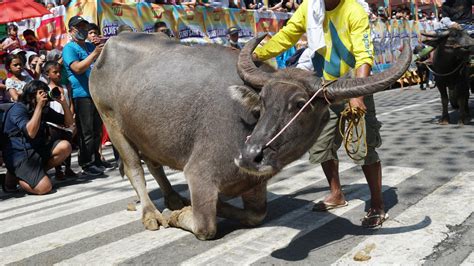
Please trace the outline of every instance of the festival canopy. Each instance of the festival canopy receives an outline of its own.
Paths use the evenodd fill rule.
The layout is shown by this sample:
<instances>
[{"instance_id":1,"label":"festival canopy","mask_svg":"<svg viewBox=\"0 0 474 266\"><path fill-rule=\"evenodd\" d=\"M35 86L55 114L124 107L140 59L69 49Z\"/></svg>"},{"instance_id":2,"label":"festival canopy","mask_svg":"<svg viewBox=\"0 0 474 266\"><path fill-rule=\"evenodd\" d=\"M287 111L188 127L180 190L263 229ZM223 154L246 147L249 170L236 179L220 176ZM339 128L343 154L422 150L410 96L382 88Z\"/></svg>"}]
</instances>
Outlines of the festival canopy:
<instances>
[{"instance_id":1,"label":"festival canopy","mask_svg":"<svg viewBox=\"0 0 474 266\"><path fill-rule=\"evenodd\" d=\"M10 22L19 21L25 19L36 17L40 17L47 14L51 14L51 12L47 10L44 6L31 0L0 0L0 24L4 24Z\"/></svg>"}]
</instances>

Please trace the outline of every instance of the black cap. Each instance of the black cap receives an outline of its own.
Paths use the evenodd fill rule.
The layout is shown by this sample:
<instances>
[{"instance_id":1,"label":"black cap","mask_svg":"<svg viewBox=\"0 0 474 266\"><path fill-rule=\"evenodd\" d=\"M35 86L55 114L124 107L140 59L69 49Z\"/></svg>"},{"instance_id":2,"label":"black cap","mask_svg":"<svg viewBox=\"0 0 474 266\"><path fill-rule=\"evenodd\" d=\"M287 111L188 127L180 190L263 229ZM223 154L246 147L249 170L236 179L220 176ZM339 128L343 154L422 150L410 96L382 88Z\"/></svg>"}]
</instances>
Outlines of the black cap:
<instances>
[{"instance_id":1,"label":"black cap","mask_svg":"<svg viewBox=\"0 0 474 266\"><path fill-rule=\"evenodd\" d=\"M70 28L78 25L79 23L84 22L88 24L89 24L89 22L80 16L74 16L69 20L68 25L69 29Z\"/></svg>"},{"instance_id":2,"label":"black cap","mask_svg":"<svg viewBox=\"0 0 474 266\"><path fill-rule=\"evenodd\" d=\"M238 33L240 32L240 28L234 26L229 28L228 27L227 34L231 35L232 34Z\"/></svg>"}]
</instances>

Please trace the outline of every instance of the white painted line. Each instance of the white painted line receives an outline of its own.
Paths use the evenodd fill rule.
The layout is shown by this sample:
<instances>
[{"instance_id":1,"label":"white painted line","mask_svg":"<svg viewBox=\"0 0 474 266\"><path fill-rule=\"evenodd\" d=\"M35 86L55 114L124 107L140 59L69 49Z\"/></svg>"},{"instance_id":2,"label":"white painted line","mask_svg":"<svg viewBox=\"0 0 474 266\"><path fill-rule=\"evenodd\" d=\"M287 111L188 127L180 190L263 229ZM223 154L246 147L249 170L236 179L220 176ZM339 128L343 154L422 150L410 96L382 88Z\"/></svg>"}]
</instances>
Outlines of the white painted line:
<instances>
[{"instance_id":1,"label":"white painted line","mask_svg":"<svg viewBox=\"0 0 474 266\"><path fill-rule=\"evenodd\" d=\"M272 184L268 186L267 190L273 194L267 194L267 201L271 201L280 197L286 195L290 194L323 180L326 179L325 175L320 166L315 168L304 172L297 175L278 182ZM351 163L339 162L339 171L342 172L347 170L357 165Z\"/></svg>"},{"instance_id":2,"label":"white painted line","mask_svg":"<svg viewBox=\"0 0 474 266\"><path fill-rule=\"evenodd\" d=\"M30 226L68 215L94 208L126 198L135 196L136 194L129 182L124 182L110 186L116 188L116 189L99 194L93 197L87 198L69 203L50 208L39 210L36 212L30 213L23 215L0 221L0 234L20 229L24 227ZM174 178L169 178L173 185L185 183L184 174L173 175ZM148 191L160 188L156 182L148 182L147 186Z\"/></svg>"},{"instance_id":3,"label":"white painted line","mask_svg":"<svg viewBox=\"0 0 474 266\"><path fill-rule=\"evenodd\" d=\"M75 265L79 265L83 266L88 265L115 265L121 261L124 261L138 255L143 254L148 250L166 245L178 240L183 237L191 235L189 232L175 228L167 228L165 229L161 229L157 231L144 231L113 243L93 250L53 265L62 265L66 266ZM166 262L156 263L159 264L166 264ZM117 249L108 249L112 247Z\"/></svg>"},{"instance_id":4,"label":"white painted line","mask_svg":"<svg viewBox=\"0 0 474 266\"><path fill-rule=\"evenodd\" d=\"M172 241L168 241L166 236L160 237L156 234L148 234L148 232L143 232L100 247L85 253L80 254L70 259L61 262L61 265L74 265L87 263L94 264L117 264L127 259L137 257L149 251L168 244ZM284 195L290 194L310 185L325 179L321 166L299 174L293 177L275 183L269 186L268 202L276 199ZM341 172L355 166L354 164L342 163L340 165ZM179 235L172 238L173 241L178 240L180 238L191 234L180 230ZM135 243L139 242L139 248L134 247L130 248L130 243ZM103 256L99 256L105 252L108 254L105 258ZM113 249L115 253L106 252ZM165 235L165 231L157 233Z\"/></svg>"},{"instance_id":5,"label":"white painted line","mask_svg":"<svg viewBox=\"0 0 474 266\"><path fill-rule=\"evenodd\" d=\"M424 258L432 253L435 246L448 236L450 231L449 226L457 225L465 221L474 210L474 172L462 173L458 175L451 180L393 219L387 221L382 228L374 236L370 236L338 260L334 265L353 265L358 263L353 258L356 253L360 252L370 245L372 247L371 251L364 255L370 256L370 259L362 264L377 265L390 264L394 262L400 265L418 264L422 264ZM418 228L410 229L415 226Z\"/></svg>"},{"instance_id":6,"label":"white painted line","mask_svg":"<svg viewBox=\"0 0 474 266\"><path fill-rule=\"evenodd\" d=\"M76 187L76 192L66 196L62 196L61 194L72 192L67 188L62 190L60 195L52 194L39 197L37 196L30 196L26 198L20 203L15 203L25 205L28 201L41 200L41 203L26 205L21 208L16 208L5 202L0 204L4 208L0 210L0 227L0 233L3 233L27 226L53 219L94 207L99 206L118 200L135 195L131 185L126 177L122 182L116 182L116 180L105 182L94 182L69 187ZM176 174L168 175L168 178L173 185L185 183L184 173L180 172ZM146 175L147 185L148 191L159 187L151 175ZM305 160L297 160L284 169L303 164L308 162ZM49 212L54 216L47 217ZM105 192L97 194L100 190ZM53 196L49 201L48 196ZM70 203L63 203L70 201ZM27 220L30 222L23 222ZM46 209L43 208L50 207Z\"/></svg>"},{"instance_id":7,"label":"white painted line","mask_svg":"<svg viewBox=\"0 0 474 266\"><path fill-rule=\"evenodd\" d=\"M434 99L420 103L416 104L414 104L406 106L393 110L389 111L379 114L377 114L377 117L382 116L388 115L397 112L402 111L404 110L413 108L430 103L436 102L441 100L439 99Z\"/></svg>"},{"instance_id":8,"label":"white painted line","mask_svg":"<svg viewBox=\"0 0 474 266\"><path fill-rule=\"evenodd\" d=\"M108 215L100 218L100 222L93 220L62 230L45 235L23 242L0 249L0 255L2 258L1 264L6 264L21 260L34 255L61 247L69 243L77 241L105 231L112 227L116 227L121 226L136 220L137 212L128 212L124 210L120 212L120 215L115 214ZM88 228L87 232L81 230L81 228Z\"/></svg>"},{"instance_id":9,"label":"white painted line","mask_svg":"<svg viewBox=\"0 0 474 266\"><path fill-rule=\"evenodd\" d=\"M109 180L109 182L93 182L85 184L80 184L73 190L61 191L60 195L52 194L44 195L47 197L40 196L42 197L31 195L26 198L28 201L36 199L41 201L40 203L25 205L25 201L18 203L24 205L22 208L16 208L13 206L8 206L8 203L3 204L6 208L0 212L0 223L4 220L8 219L8 217L26 215L33 212L39 212L44 208L50 207L57 208L68 206L66 202L71 201L75 204L81 201L80 197L88 200L96 196L117 191L131 188L131 184L126 177L122 182L117 182L118 180ZM151 182L155 182L154 178L147 174L146 178L147 184ZM170 180L177 178L171 175ZM55 205L59 205L56 207L51 207ZM92 196L97 193L99 195ZM79 186L82 189L78 190ZM70 195L63 195L67 193ZM49 198L48 196L53 196Z\"/></svg>"},{"instance_id":10,"label":"white painted line","mask_svg":"<svg viewBox=\"0 0 474 266\"><path fill-rule=\"evenodd\" d=\"M308 164L308 159L303 157L304 158L301 158L289 164L285 167L284 168L284 169L288 169L298 165L307 164Z\"/></svg>"},{"instance_id":11,"label":"white painted line","mask_svg":"<svg viewBox=\"0 0 474 266\"><path fill-rule=\"evenodd\" d=\"M0 221L5 218L34 210L40 210L45 207L75 199L88 196L107 189L114 188L118 186L123 189L121 186L131 188L131 184L126 176L122 179L118 172L108 172L109 177L105 178L97 178L93 180L79 184L58 188L55 193L40 196L30 195L26 195L21 198L13 198L6 200L0 201ZM165 168L165 171L170 181L174 178L173 176L177 174L182 174L182 172ZM145 176L148 185L151 182L156 183L150 174L146 166L144 166ZM287 169L297 165L307 163L307 159L300 159L283 168ZM41 204L37 202L41 200Z\"/></svg>"},{"instance_id":12,"label":"white painted line","mask_svg":"<svg viewBox=\"0 0 474 266\"><path fill-rule=\"evenodd\" d=\"M105 216L55 232L0 249L0 254L9 254L8 263L18 261L80 240L103 232L141 219L141 209L134 212L121 211ZM121 260L126 253L128 259L133 252L145 252L157 247L157 241L163 245L169 243L160 236L168 236L170 233L166 230L158 230L160 231L151 233L147 231L134 235L89 252L77 256L76 260L90 264L94 259L97 264L102 264L106 260L111 262L117 259ZM294 177L273 184L268 188L276 187L275 193L288 192L289 188L281 188L280 183L285 184L290 183L295 190L307 186L306 180L311 175L313 183L324 179L321 167L307 171ZM139 248L130 248L130 241L135 243L140 240L143 241ZM172 237L175 239L187 235L186 231L179 230L180 234ZM345 170L355 165L345 163L340 166ZM163 203L163 199L160 199L154 203L158 205ZM188 196L188 192L183 194L183 196ZM113 255L109 250L114 250ZM102 254L107 254L106 259ZM293 179L292 183L287 182ZM176 233L176 230L171 231ZM314 178L319 176L320 178Z\"/></svg>"},{"instance_id":13,"label":"white painted line","mask_svg":"<svg viewBox=\"0 0 474 266\"><path fill-rule=\"evenodd\" d=\"M48 202L54 199L64 199L65 195L70 194L76 195L82 192L89 191L92 193L99 191L104 187L108 186L114 183L130 184L127 177L122 178L118 173L112 172L108 172L109 177L103 178L97 178L74 185L71 185L63 187L59 187L55 193L40 196L32 195L25 195L24 197L18 198L13 197L10 199L0 201L0 213L3 214L9 211L13 210L17 210L17 211L21 208L26 208L32 206L38 206L37 202L40 201ZM154 180L145 167L145 175L147 182L153 180ZM80 178L81 179L88 179L88 177ZM35 202L36 204L30 205Z\"/></svg>"},{"instance_id":14,"label":"white painted line","mask_svg":"<svg viewBox=\"0 0 474 266\"><path fill-rule=\"evenodd\" d=\"M251 230L188 260L182 263L182 265L247 265L257 261L259 259L267 256L275 250L286 246L292 241L322 226L328 222L362 205L365 201L369 199L369 193L367 189L356 191L351 195L360 199L350 200L348 207L336 209L328 213L316 213L311 211L312 202L287 214L274 221L272 221L259 228ZM384 191L400 183L421 171L421 169L411 168L389 167L383 168L384 186ZM351 184L366 183L364 177Z\"/></svg>"},{"instance_id":15,"label":"white painted line","mask_svg":"<svg viewBox=\"0 0 474 266\"><path fill-rule=\"evenodd\" d=\"M474 265L474 252L471 252L469 256L465 259L464 260L460 265L461 266L470 266Z\"/></svg>"},{"instance_id":16,"label":"white painted line","mask_svg":"<svg viewBox=\"0 0 474 266\"><path fill-rule=\"evenodd\" d=\"M82 198L86 201L91 202L91 196L101 191L105 192L94 196L94 201L102 203L104 197L112 200L107 193L113 193L117 192L124 198L127 196L121 192L124 190L131 191L132 186L126 176L121 182L116 182L122 178L115 176L107 178L98 179L88 183L80 184L59 189L57 193L45 195L40 197L32 195L10 201L0 202L0 224L9 217L16 216L19 218L22 214L27 215L37 215L41 216L41 209L60 204L49 209L66 209L70 206L74 206L80 204L81 200L77 200ZM167 173L168 178L172 184L177 182L182 183L184 179L182 171L174 174ZM156 183L153 177L145 171L145 177L150 192L150 186L156 187ZM295 166L308 163L306 159L301 159L292 163L283 169L288 169ZM68 205L67 201L75 201ZM41 203L34 203L40 199ZM0 233L4 232L0 228ZM145 170L148 168L144 167ZM112 198L116 199L117 197Z\"/></svg>"}]
</instances>

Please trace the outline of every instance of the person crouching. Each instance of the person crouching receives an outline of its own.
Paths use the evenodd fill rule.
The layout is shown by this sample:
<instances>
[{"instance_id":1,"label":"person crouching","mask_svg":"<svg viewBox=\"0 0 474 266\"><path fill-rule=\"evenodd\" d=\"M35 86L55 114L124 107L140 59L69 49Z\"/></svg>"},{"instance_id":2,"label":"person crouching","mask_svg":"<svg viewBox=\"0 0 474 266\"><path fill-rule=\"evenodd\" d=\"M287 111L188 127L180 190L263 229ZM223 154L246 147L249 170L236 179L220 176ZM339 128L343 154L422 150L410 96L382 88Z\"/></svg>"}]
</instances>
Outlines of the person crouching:
<instances>
[{"instance_id":1,"label":"person crouching","mask_svg":"<svg viewBox=\"0 0 474 266\"><path fill-rule=\"evenodd\" d=\"M69 142L64 140L52 141L49 136L47 122L63 125L69 128L73 123L73 116L67 104L66 97L61 91L57 96L51 93L47 84L38 80L33 80L25 86L19 102L15 103L7 112L5 117L4 132L8 137L5 149L5 162L8 172L5 182L5 186L15 187L17 181L21 188L29 193L39 195L46 194L51 191L52 185L46 171L56 166L61 165L66 158L71 154L71 146ZM58 113L49 107L48 102L54 100L61 104L64 110L64 115Z\"/></svg>"}]
</instances>

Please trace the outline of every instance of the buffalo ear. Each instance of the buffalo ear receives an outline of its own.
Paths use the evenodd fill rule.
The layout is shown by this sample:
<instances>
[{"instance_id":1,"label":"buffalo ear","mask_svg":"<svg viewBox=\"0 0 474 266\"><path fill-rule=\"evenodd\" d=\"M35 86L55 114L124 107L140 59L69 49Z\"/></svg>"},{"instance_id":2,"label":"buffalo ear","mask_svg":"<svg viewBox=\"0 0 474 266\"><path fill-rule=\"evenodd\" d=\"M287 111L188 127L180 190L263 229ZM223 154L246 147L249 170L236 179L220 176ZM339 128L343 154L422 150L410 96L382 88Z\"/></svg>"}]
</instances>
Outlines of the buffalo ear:
<instances>
[{"instance_id":1,"label":"buffalo ear","mask_svg":"<svg viewBox=\"0 0 474 266\"><path fill-rule=\"evenodd\" d=\"M234 85L229 87L230 94L232 99L242 104L246 109L251 110L256 106L260 104L261 99L259 94L254 90L251 88L247 86L241 85Z\"/></svg>"}]
</instances>

